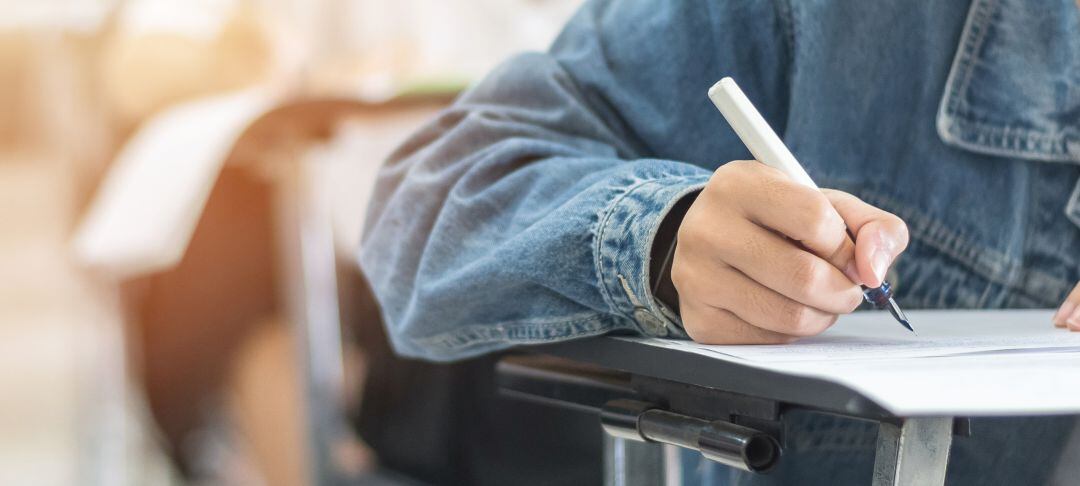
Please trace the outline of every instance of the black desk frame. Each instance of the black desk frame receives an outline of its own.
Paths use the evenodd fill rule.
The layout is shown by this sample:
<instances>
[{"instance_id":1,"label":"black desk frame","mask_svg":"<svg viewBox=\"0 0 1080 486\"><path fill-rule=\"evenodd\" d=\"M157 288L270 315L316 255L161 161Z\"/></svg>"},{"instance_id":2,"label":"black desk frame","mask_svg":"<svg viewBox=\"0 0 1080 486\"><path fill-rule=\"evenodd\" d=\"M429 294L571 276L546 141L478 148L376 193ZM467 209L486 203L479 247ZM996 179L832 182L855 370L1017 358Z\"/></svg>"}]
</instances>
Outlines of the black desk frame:
<instances>
[{"instance_id":1,"label":"black desk frame","mask_svg":"<svg viewBox=\"0 0 1080 486\"><path fill-rule=\"evenodd\" d=\"M967 420L950 417L897 417L864 395L844 386L813 378L791 376L713 359L705 356L608 337L601 337L527 348L528 354L504 358L498 369L499 387L505 395L599 414L605 427L605 482L611 485L678 484L677 446L698 449L713 460L708 451L694 447L693 441L658 439L643 430L639 419L613 416L627 404L646 404L671 416L685 417L688 424L728 423L766 433L783 443L781 423L785 412L799 407L878 423L879 429L872 484L876 486L943 485L953 434L967 434Z\"/></svg>"}]
</instances>

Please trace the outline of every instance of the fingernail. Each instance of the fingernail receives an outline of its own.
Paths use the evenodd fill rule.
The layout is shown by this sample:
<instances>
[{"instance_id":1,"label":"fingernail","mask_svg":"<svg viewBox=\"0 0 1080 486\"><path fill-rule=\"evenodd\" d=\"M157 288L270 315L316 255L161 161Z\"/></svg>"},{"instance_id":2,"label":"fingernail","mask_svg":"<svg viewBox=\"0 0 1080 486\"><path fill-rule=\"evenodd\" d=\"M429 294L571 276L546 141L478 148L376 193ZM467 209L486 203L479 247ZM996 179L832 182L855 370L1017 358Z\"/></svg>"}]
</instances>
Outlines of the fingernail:
<instances>
[{"instance_id":1,"label":"fingernail","mask_svg":"<svg viewBox=\"0 0 1080 486\"><path fill-rule=\"evenodd\" d=\"M879 248L873 254L870 262L872 271L877 279L878 284L884 280L886 273L892 261L892 256L884 250Z\"/></svg>"},{"instance_id":2,"label":"fingernail","mask_svg":"<svg viewBox=\"0 0 1080 486\"><path fill-rule=\"evenodd\" d=\"M843 273L854 283L858 285L862 285L863 283L858 273L857 265L854 260L849 261L845 268L843 269Z\"/></svg>"},{"instance_id":3,"label":"fingernail","mask_svg":"<svg viewBox=\"0 0 1080 486\"><path fill-rule=\"evenodd\" d=\"M1075 308L1069 315L1066 320L1066 324L1068 325L1071 330L1080 330L1080 308Z\"/></svg>"},{"instance_id":4,"label":"fingernail","mask_svg":"<svg viewBox=\"0 0 1080 486\"><path fill-rule=\"evenodd\" d=\"M1056 326L1063 327L1065 326L1065 319L1076 309L1076 304L1071 301L1065 300L1054 315L1052 321Z\"/></svg>"}]
</instances>

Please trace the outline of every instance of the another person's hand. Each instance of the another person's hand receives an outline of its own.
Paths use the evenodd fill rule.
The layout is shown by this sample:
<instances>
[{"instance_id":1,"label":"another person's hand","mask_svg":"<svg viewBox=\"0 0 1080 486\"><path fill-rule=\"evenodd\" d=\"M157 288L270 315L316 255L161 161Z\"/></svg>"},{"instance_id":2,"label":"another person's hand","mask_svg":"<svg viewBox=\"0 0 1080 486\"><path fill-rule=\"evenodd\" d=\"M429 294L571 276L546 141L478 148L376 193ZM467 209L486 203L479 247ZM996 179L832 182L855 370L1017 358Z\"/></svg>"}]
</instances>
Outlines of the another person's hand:
<instances>
[{"instance_id":1,"label":"another person's hand","mask_svg":"<svg viewBox=\"0 0 1080 486\"><path fill-rule=\"evenodd\" d=\"M1059 308L1053 317L1053 322L1056 327L1066 327L1072 331L1080 331L1080 283L1078 283L1071 293L1067 296L1065 301Z\"/></svg>"},{"instance_id":2,"label":"another person's hand","mask_svg":"<svg viewBox=\"0 0 1080 486\"><path fill-rule=\"evenodd\" d=\"M820 191L797 184L777 170L754 161L736 161L720 167L687 212L680 226L671 277L679 296L680 313L688 335L697 342L713 344L783 343L820 333L835 322L839 314L852 312L863 300L859 283L878 287L896 256L908 246L908 228L898 217L867 204L850 194L830 190ZM845 225L857 236L854 245L845 232Z\"/></svg>"}]
</instances>

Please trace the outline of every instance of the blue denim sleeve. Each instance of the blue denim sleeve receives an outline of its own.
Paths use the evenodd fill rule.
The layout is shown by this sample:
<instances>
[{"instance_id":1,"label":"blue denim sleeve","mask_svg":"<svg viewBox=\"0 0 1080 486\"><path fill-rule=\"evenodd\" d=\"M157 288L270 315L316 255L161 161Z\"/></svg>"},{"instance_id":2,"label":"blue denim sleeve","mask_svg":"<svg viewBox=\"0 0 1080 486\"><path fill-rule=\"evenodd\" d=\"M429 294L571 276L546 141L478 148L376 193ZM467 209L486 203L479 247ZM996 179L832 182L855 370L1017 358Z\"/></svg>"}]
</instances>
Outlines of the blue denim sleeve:
<instances>
[{"instance_id":1,"label":"blue denim sleeve","mask_svg":"<svg viewBox=\"0 0 1080 486\"><path fill-rule=\"evenodd\" d=\"M654 152L636 131L651 113L625 113L610 104L612 60L596 42L596 19L607 10L607 2L592 2L568 26L550 54L525 54L507 61L396 151L381 171L367 220L360 262L379 301L394 349L403 355L432 360L455 360L520 344L541 343L621 331L648 335L685 337L675 315L654 300L649 288L649 254L656 228L670 207L682 196L703 187L712 171L691 163L650 157ZM704 84L698 86L698 104L706 105ZM701 72L694 84L705 83L715 74ZM670 9L683 2L655 2Z\"/></svg>"}]
</instances>

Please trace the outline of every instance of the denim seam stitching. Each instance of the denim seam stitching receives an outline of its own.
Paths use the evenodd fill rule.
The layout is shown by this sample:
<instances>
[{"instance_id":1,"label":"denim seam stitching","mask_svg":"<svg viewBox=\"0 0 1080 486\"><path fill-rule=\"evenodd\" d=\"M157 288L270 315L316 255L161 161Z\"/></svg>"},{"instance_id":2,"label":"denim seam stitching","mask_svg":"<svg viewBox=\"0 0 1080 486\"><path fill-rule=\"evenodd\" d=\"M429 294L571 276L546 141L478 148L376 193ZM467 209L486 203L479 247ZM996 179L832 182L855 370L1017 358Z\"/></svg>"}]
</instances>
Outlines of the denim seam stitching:
<instances>
[{"instance_id":1,"label":"denim seam stitching","mask_svg":"<svg viewBox=\"0 0 1080 486\"><path fill-rule=\"evenodd\" d=\"M1071 288L1070 284L1055 277L1033 269L1026 269L1013 259L993 249L983 248L973 244L959 234L948 229L934 218L912 210L906 205L901 205L892 199L860 190L860 197L872 203L883 203L892 208L903 208L904 219L913 221L925 230L918 233L913 232L912 237L962 263L990 282L1002 285L1009 289L1037 299L1045 296L1033 296L1027 293L1022 281L1032 278L1038 278L1055 286ZM975 256L981 253L991 255L987 258L1000 263L1000 272L986 268L993 265Z\"/></svg>"},{"instance_id":2,"label":"denim seam stitching","mask_svg":"<svg viewBox=\"0 0 1080 486\"><path fill-rule=\"evenodd\" d=\"M603 209L603 214L599 219L594 246L594 264L597 280L600 284L601 294L613 314L620 315L628 318L631 316L623 314L615 302L612 291L609 287L610 283L605 276L602 259L604 245L603 243L611 218L621 203L634 192L646 186L663 182L671 182L675 183L688 180L687 176L672 176L659 179L645 179L630 186Z\"/></svg>"},{"instance_id":3,"label":"denim seam stitching","mask_svg":"<svg viewBox=\"0 0 1080 486\"><path fill-rule=\"evenodd\" d=\"M628 187L618 197L614 198L610 204L603 209L604 213L600 220L594 250L594 262L597 280L601 285L602 292L606 302L613 313L620 314L618 307L615 303L608 281L605 277L602 259L604 245L603 244L604 238L607 233L608 223L616 210L622 201L635 191L644 186L658 182L656 179L644 179Z\"/></svg>"},{"instance_id":4,"label":"denim seam stitching","mask_svg":"<svg viewBox=\"0 0 1080 486\"><path fill-rule=\"evenodd\" d=\"M956 88L956 94L960 95L967 92L970 86L975 64L974 57L985 41L992 15L992 8L993 0L975 0L979 3L975 4L975 14L972 19L972 27L977 29L974 38L966 38L965 41L963 74L959 84ZM966 107L967 103L961 96L957 96L954 100L956 104L950 108L954 111L962 106Z\"/></svg>"},{"instance_id":5,"label":"denim seam stitching","mask_svg":"<svg viewBox=\"0 0 1080 486\"><path fill-rule=\"evenodd\" d=\"M646 308L636 296L634 295L629 283L624 275L620 273L616 275L624 292L630 301L631 305L633 305L635 309L642 308Z\"/></svg>"},{"instance_id":6,"label":"denim seam stitching","mask_svg":"<svg viewBox=\"0 0 1080 486\"><path fill-rule=\"evenodd\" d=\"M615 209L624 198L637 187L648 183L651 181L647 179L637 182L629 187L602 209L602 214L599 215L593 248L595 278L600 285L601 294L610 311L614 314L621 315L615 303L607 282L604 276L604 272L602 260L603 242L606 233L608 222L613 214Z\"/></svg>"},{"instance_id":7,"label":"denim seam stitching","mask_svg":"<svg viewBox=\"0 0 1080 486\"><path fill-rule=\"evenodd\" d=\"M556 341L575 335L580 336L605 332L619 328L618 323L603 323L604 315L597 313L588 313L587 317L572 318L567 317L503 322L491 324L477 324L463 327L435 335L416 339L415 342L425 346L436 347L448 350L459 350L480 345L504 342L512 338L516 343L539 343ZM600 326L587 326L595 321ZM514 338L515 335L525 335L521 338ZM538 334L542 337L531 337Z\"/></svg>"},{"instance_id":8,"label":"denim seam stitching","mask_svg":"<svg viewBox=\"0 0 1080 486\"><path fill-rule=\"evenodd\" d=\"M668 316L652 292L649 270L650 266L646 259L645 264L645 271L641 272L640 279L640 284L644 290L646 297L645 307L653 314L661 319L669 329L673 327L681 328L681 317L674 312L670 312L675 318ZM660 212L665 215L672 209L679 200L693 192L702 190L707 182L707 180L686 186L666 202ZM656 238L656 230L649 235L646 244L646 248L652 248ZM691 176L678 178L678 182L693 182L696 177ZM701 177L707 177L703 173Z\"/></svg>"},{"instance_id":9,"label":"denim seam stitching","mask_svg":"<svg viewBox=\"0 0 1080 486\"><path fill-rule=\"evenodd\" d=\"M904 220L911 220L922 227L924 231L913 233L914 237L930 245L934 248L976 270L987 266L984 262L980 262L978 257L974 256L978 247L968 241L961 235L950 230L934 218L906 208ZM981 248L983 252L989 254L992 261L999 262L1003 270L1007 267L1017 267L1017 263L1007 256L993 249ZM907 206L898 204L889 198L875 195L867 195L865 199L884 203L894 208ZM998 283L1008 284L1000 280L1000 272L991 272L987 271L983 276Z\"/></svg>"},{"instance_id":10,"label":"denim seam stitching","mask_svg":"<svg viewBox=\"0 0 1080 486\"><path fill-rule=\"evenodd\" d=\"M997 126L973 120L974 113L963 95L969 91L975 65L975 56L984 44L994 11L997 7L997 0L976 0L972 7L970 16L961 35L961 43L946 81L946 91L938 112L936 124L939 135L942 139L959 147L998 156L1010 156L1051 161L1069 161L1080 160L1080 156L1073 156L1068 149L1068 138L1065 134L1057 135L1047 134L1034 129L1005 126ZM1018 145L1040 145L1044 143L1050 145L1050 149L1017 148ZM1002 138L1003 143L999 146L985 140L995 136Z\"/></svg>"},{"instance_id":11,"label":"denim seam stitching","mask_svg":"<svg viewBox=\"0 0 1080 486\"><path fill-rule=\"evenodd\" d=\"M1076 160L1067 148L1067 138L1064 134L1058 135L1047 134L1034 129L1020 128L1009 126L994 125L969 119L954 119L948 122L958 133L950 137L950 141L958 146L1000 156L1012 156L1052 161L1071 161ZM995 136L1002 139L1001 145L979 145L985 143L987 138ZM1017 148L1017 145L1037 146L1046 144L1052 146L1049 150ZM969 113L959 108L954 114L965 115ZM974 135L976 141L968 141L964 135Z\"/></svg>"},{"instance_id":12,"label":"denim seam stitching","mask_svg":"<svg viewBox=\"0 0 1080 486\"><path fill-rule=\"evenodd\" d=\"M958 104L963 103L960 99L961 85L965 86L969 83L972 66L972 54L981 42L972 37L983 37L989 17L984 11L988 1L975 0L970 11L961 34L961 42L952 63L946 80L945 93L939 107L936 123L937 130L941 138L950 142L955 141L949 129L953 120L953 116ZM977 34L971 33L978 28Z\"/></svg>"}]
</instances>

